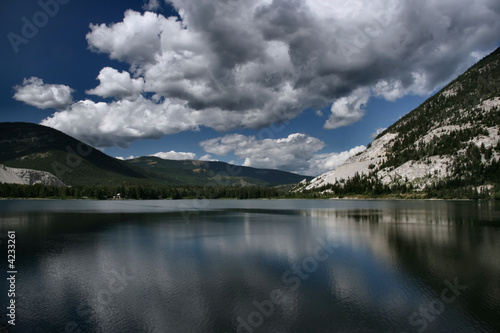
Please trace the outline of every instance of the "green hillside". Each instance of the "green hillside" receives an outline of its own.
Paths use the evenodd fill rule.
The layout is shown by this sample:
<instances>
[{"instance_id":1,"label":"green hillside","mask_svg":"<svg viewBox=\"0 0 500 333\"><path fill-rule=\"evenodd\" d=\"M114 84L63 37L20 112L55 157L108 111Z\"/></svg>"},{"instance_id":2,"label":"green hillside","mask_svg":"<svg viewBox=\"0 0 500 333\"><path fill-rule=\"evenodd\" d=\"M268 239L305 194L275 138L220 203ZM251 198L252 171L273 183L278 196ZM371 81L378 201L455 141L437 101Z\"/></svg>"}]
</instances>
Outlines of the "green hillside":
<instances>
[{"instance_id":1,"label":"green hillside","mask_svg":"<svg viewBox=\"0 0 500 333\"><path fill-rule=\"evenodd\" d=\"M10 167L40 170L52 173L68 185L94 185L119 183L124 181L139 183L147 179L140 170L135 169L126 163L111 157L61 132L51 128L31 123L0 123L0 163Z\"/></svg>"},{"instance_id":2,"label":"green hillside","mask_svg":"<svg viewBox=\"0 0 500 333\"><path fill-rule=\"evenodd\" d=\"M46 171L55 175L67 185L76 186L127 185L165 185L188 186L273 186L297 183L302 180L312 178L282 171L235 166L222 162L211 162L187 160L183 161L165 160L154 157L142 157L127 161L122 161L107 155L55 129L31 123L0 123L0 164L15 168L22 168Z\"/></svg>"},{"instance_id":3,"label":"green hillside","mask_svg":"<svg viewBox=\"0 0 500 333\"><path fill-rule=\"evenodd\" d=\"M266 169L259 169L240 166L236 166L223 162L188 160L176 161L178 160L166 160L155 157L140 157L135 159L126 161L131 164L145 171L150 177L173 184L194 185L233 186L274 186L286 184L293 184L305 179L311 180L313 177L299 175L283 171Z\"/></svg>"}]
</instances>

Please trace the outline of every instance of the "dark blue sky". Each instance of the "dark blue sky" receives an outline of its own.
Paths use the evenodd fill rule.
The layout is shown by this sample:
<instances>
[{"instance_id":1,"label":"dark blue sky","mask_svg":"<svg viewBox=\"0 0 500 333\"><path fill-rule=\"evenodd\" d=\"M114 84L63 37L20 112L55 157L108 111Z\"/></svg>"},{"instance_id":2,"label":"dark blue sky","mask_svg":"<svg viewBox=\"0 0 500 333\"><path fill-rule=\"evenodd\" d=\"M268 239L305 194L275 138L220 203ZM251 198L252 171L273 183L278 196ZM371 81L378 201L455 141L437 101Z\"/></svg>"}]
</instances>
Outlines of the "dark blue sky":
<instances>
[{"instance_id":1,"label":"dark blue sky","mask_svg":"<svg viewBox=\"0 0 500 333\"><path fill-rule=\"evenodd\" d=\"M60 5L59 12L55 16L50 18L45 26L38 28L38 33L25 44L19 44L17 54L8 37L9 32L23 37L22 29L25 24L23 20L23 16L33 23L33 16L42 10L37 1L23 1L22 6L19 2L11 1L4 1L0 6L2 44L0 58L3 64L8 64L4 68L2 81L0 83L0 95L2 106L1 121L21 121L38 122L51 114L54 110L41 110L16 101L12 97L14 93L13 87L22 83L22 79L34 76L42 78L47 82L61 83L70 85L76 91L75 96L83 96L84 90L95 85L97 74L103 66L111 64L124 68L128 67L122 64L108 60L106 56L90 52L85 36L89 31L89 23L113 22L122 20L124 11L128 8L135 8L140 10L142 3L137 1L117 1L109 2L92 0L88 1L79 1L73 0L64 5Z\"/></svg>"},{"instance_id":2,"label":"dark blue sky","mask_svg":"<svg viewBox=\"0 0 500 333\"><path fill-rule=\"evenodd\" d=\"M228 85L219 78L216 86L243 96L239 99L258 106L262 97L291 85L298 102L283 107L280 94L269 98L269 103L256 107L259 112L271 114L281 108L282 121L291 118L282 125L274 125L276 118L269 116L257 125L243 116L226 125L225 121L232 115L245 115L248 108L240 103L235 110L223 97L208 94L207 100L213 99L213 106L199 106L200 101L192 96L199 81L209 86L211 80L191 73L198 62L170 62L156 75L150 68L155 62L137 64L130 60L142 47L125 51L123 45L105 49L114 39L133 36L134 24L110 37L96 36L105 43L91 51L86 36L91 31L90 24L105 24L101 30L123 21L125 12L130 9L140 13L139 20L146 22L144 1L70 1L63 5L53 0L41 2L52 5L56 2L59 7L53 18L44 14L39 2L31 0L20 2L8 0L0 4L1 61L4 65L0 82L0 121L20 121L38 123L51 117L55 128L80 138L85 131L106 137L105 152L113 156L139 156L168 151L173 159L176 152L193 153L179 156L203 157L260 167L271 167L312 174L328 171L322 164L343 159L338 154L369 143L375 131L387 127L420 104L433 92L497 46L500 36L491 33L471 34L460 40L447 27L436 37L414 36L408 29L406 40L414 42L415 52L408 54L408 46L389 55L383 53L384 45L399 45L390 26L386 26L374 15L364 15L378 24L380 31L368 30L369 25L357 26L350 30L323 24L323 13L330 10L332 15L339 15L334 7L317 11L318 1L308 0L309 20L316 19L315 33L302 41L295 35L278 36L278 31L284 31L284 16L278 24L275 18L282 13L279 0L243 10L231 8L236 20L227 17L225 5L213 6L205 1L174 1L173 5L162 2L161 7L153 8L161 25L167 21L162 17L179 16L174 8L183 9L183 27L177 33L192 32L185 52L200 53L200 67L207 64L207 73L230 73L236 77L245 66L254 66L245 76L245 80L256 70L271 71L280 64L265 65L267 55L252 55L250 44L254 43L253 49L274 50L278 42L288 47L290 66L279 72L280 81L274 86L261 84L251 95L246 87L256 87L260 77L251 80L252 85ZM99 85L98 75L105 66L130 73L132 78L144 79L145 85L142 95L148 102L156 92L163 102L170 98L187 103L186 111L207 115L189 126L148 132L130 122L131 137L117 129L94 133L94 126L85 121L85 113L78 114L70 103L58 110L51 108L41 109L28 100L12 97L23 86L23 80L33 77L41 79L45 85L67 86L72 89L72 104L87 99L106 107L119 102L119 98L85 93ZM330 29L333 34L340 34L333 41L339 44L338 49L354 57L340 64L338 56L329 58L331 51L320 33ZM37 32L16 46L12 45L13 33L24 39L26 21L36 23L40 25ZM403 8L389 8L385 11L372 10L375 14L383 13L395 24L408 14ZM183 71L183 83L189 82L188 90L170 86L174 64L180 65L174 69ZM442 12L458 30L470 28L458 19L453 9L443 8ZM165 46L165 42L177 38L162 31L161 55L173 50L181 54L178 44ZM465 44L450 54L430 53L425 57L418 54L426 51L450 47L455 37L457 44ZM487 22L498 17L498 5L476 14ZM358 7L343 2L347 11L338 20L359 16ZM287 16L287 29L298 30L303 21ZM342 112L342 103L332 109L332 102L355 96ZM76 118L70 122L61 116L64 109ZM426 22L416 22L410 29L426 29ZM304 74L303 67L312 64L310 77ZM215 124L210 112L221 117L220 123ZM161 88L145 89L150 81ZM312 151L305 154L302 145L310 145ZM238 33L244 35L246 31L252 31L253 35L238 38ZM305 10L291 8L297 16ZM354 32L364 29L363 38ZM134 116L135 110L127 110L129 117ZM293 143L285 147L280 139ZM276 155L275 151L282 151L285 158ZM137 110L136 122L143 116ZM227 63L234 60L236 65L230 67ZM110 52L123 52L114 57ZM341 39L344 32L350 39ZM200 143L213 139L211 144ZM203 17L212 11L210 18ZM261 38L253 40L260 32ZM180 118L183 111L177 111ZM275 163L268 162L275 157Z\"/></svg>"}]
</instances>

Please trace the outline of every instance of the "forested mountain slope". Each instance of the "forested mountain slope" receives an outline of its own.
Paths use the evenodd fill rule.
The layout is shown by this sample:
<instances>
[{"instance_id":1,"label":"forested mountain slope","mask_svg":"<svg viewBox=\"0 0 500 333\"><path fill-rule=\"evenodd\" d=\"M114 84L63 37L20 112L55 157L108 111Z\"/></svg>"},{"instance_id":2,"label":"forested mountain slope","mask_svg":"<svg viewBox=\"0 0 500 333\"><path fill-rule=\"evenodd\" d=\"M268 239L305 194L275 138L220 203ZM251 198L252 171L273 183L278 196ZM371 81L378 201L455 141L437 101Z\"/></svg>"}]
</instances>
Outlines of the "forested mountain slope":
<instances>
[{"instance_id":1,"label":"forested mountain slope","mask_svg":"<svg viewBox=\"0 0 500 333\"><path fill-rule=\"evenodd\" d=\"M480 61L417 108L403 117L379 135L364 152L351 158L336 170L323 174L309 183L301 183L297 190L304 191L322 191L355 194L398 191L448 191L456 193L460 191L490 191L495 184L500 183L500 111L500 48Z\"/></svg>"},{"instance_id":2,"label":"forested mountain slope","mask_svg":"<svg viewBox=\"0 0 500 333\"><path fill-rule=\"evenodd\" d=\"M260 169L233 165L223 162L187 160L180 161L174 160L166 160L151 156L141 157L131 160L122 161L107 155L95 148L52 128L30 123L0 123L0 163L8 167L44 171L53 174L65 184L71 186L87 186L120 185L124 184L135 185L161 186L166 185L187 186L272 186L294 184L304 179L312 180L312 178L278 170ZM20 183L20 180L6 179L6 183Z\"/></svg>"}]
</instances>

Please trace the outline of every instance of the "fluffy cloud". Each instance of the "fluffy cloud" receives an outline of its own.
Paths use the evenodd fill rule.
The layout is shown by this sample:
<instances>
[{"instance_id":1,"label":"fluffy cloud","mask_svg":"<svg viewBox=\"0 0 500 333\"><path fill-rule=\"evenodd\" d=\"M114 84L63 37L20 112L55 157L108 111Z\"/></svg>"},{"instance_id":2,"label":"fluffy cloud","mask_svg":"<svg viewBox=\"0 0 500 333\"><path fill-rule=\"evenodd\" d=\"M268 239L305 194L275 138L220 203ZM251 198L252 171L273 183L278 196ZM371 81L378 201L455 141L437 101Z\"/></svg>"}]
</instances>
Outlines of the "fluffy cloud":
<instances>
[{"instance_id":1,"label":"fluffy cloud","mask_svg":"<svg viewBox=\"0 0 500 333\"><path fill-rule=\"evenodd\" d=\"M42 125L56 128L96 147L104 147L117 145L125 148L130 143L142 138L158 139L166 134L173 134L181 131L194 130L198 129L198 114L188 109L183 102L173 103L166 101L156 103L140 95L136 100L123 99L109 103L86 100L78 101L66 109L55 113L41 122Z\"/></svg>"},{"instance_id":2,"label":"fluffy cloud","mask_svg":"<svg viewBox=\"0 0 500 333\"><path fill-rule=\"evenodd\" d=\"M87 94L97 95L103 97L114 97L118 99L125 98L129 98L136 99L141 93L144 86L144 78L132 79L128 72L119 72L115 69L109 67L105 67L99 72L98 78L100 82L99 86L93 89L86 91Z\"/></svg>"},{"instance_id":3,"label":"fluffy cloud","mask_svg":"<svg viewBox=\"0 0 500 333\"><path fill-rule=\"evenodd\" d=\"M202 158L201 156L199 160L204 161L219 161L216 159L212 158L212 156L208 154L205 154L207 155L203 155Z\"/></svg>"},{"instance_id":4,"label":"fluffy cloud","mask_svg":"<svg viewBox=\"0 0 500 333\"><path fill-rule=\"evenodd\" d=\"M155 61L155 55L160 51L161 47L160 40L158 36L162 30L162 21L166 20L163 16L159 16L151 12L147 12L142 15L137 12L128 10L125 14L123 22L117 23L108 28L105 24L98 25L90 24L91 32L86 36L90 47L93 51L107 53L111 59L115 59L133 64L147 64Z\"/></svg>"},{"instance_id":5,"label":"fluffy cloud","mask_svg":"<svg viewBox=\"0 0 500 333\"><path fill-rule=\"evenodd\" d=\"M365 113L365 107L370 97L370 89L364 88L358 88L352 92L349 96L338 98L333 104L331 108L332 113L324 126L326 129L333 129L352 124L362 119Z\"/></svg>"},{"instance_id":6,"label":"fluffy cloud","mask_svg":"<svg viewBox=\"0 0 500 333\"><path fill-rule=\"evenodd\" d=\"M131 160L136 158L132 155L126 158L119 156L118 156L115 158L123 161L124 160Z\"/></svg>"},{"instance_id":7,"label":"fluffy cloud","mask_svg":"<svg viewBox=\"0 0 500 333\"><path fill-rule=\"evenodd\" d=\"M176 152L172 150L169 152L159 152L154 154L148 155L151 156L158 157L163 159L172 160L194 160L196 159L196 155L195 153L187 152ZM198 159L201 161L218 161L217 159L213 159L210 154L207 154L202 156ZM116 157L117 159L122 160L128 160L133 159L136 157L134 156L130 156L126 158L120 157Z\"/></svg>"},{"instance_id":8,"label":"fluffy cloud","mask_svg":"<svg viewBox=\"0 0 500 333\"><path fill-rule=\"evenodd\" d=\"M318 175L327 171L334 169L345 161L349 157L365 149L362 145L346 152L327 154L315 154L320 150L325 147L325 143L317 138L311 137L305 134L296 133L290 135L286 138L276 139L268 139L260 140L253 136L246 136L238 134L233 134L218 138L208 140L201 142L201 146L206 152L222 156L232 153L245 160L243 165L251 167L277 169L309 175Z\"/></svg>"},{"instance_id":9,"label":"fluffy cloud","mask_svg":"<svg viewBox=\"0 0 500 333\"><path fill-rule=\"evenodd\" d=\"M73 90L69 87L64 85L44 84L43 80L35 77L32 77L24 80L22 85L14 87L15 91L13 98L19 101L21 101L41 109L53 108L57 109L61 109L69 105L73 100L72 96Z\"/></svg>"},{"instance_id":10,"label":"fluffy cloud","mask_svg":"<svg viewBox=\"0 0 500 333\"><path fill-rule=\"evenodd\" d=\"M165 135L178 133L182 131L198 131L200 124L210 127L222 132L230 128L236 128L243 120L257 127L263 123L263 114L257 111L242 113L212 109L208 112L193 110L187 106L187 102L176 99L163 99L159 101L150 100L140 95L135 99L122 99L108 103L89 100L81 100L43 120L40 124L58 129L73 136L78 139L95 147L119 146L125 149L131 143L140 139L157 139Z\"/></svg>"},{"instance_id":11,"label":"fluffy cloud","mask_svg":"<svg viewBox=\"0 0 500 333\"><path fill-rule=\"evenodd\" d=\"M159 152L148 156L152 156L168 160L192 160L196 159L196 154L189 152L177 152L172 150L168 152Z\"/></svg>"},{"instance_id":12,"label":"fluffy cloud","mask_svg":"<svg viewBox=\"0 0 500 333\"><path fill-rule=\"evenodd\" d=\"M216 159L212 158L212 156L208 154L206 154L202 156L198 159L196 154L191 152L177 152L172 150L168 152L159 152L148 156L153 156L169 160L190 160L211 161L219 161Z\"/></svg>"},{"instance_id":13,"label":"fluffy cloud","mask_svg":"<svg viewBox=\"0 0 500 333\"><path fill-rule=\"evenodd\" d=\"M109 117L104 108L116 116L117 123L126 124L127 130L107 125L98 127L94 134L109 137L102 142L124 145L132 140L207 126L222 131L245 127L254 128L265 127L274 122L292 119L306 108L320 109L332 104L331 114L324 127L331 129L351 124L364 116L363 106L373 95L392 101L408 94L427 94L459 73L477 59L477 53L492 49L497 43L500 26L500 10L497 1L435 0L410 1L390 0L256 0L238 1L216 0L171 0L180 17L167 18L157 13L127 11L121 23L92 25L86 39L92 51L107 54L110 58L129 64L133 79L110 69L100 75L101 84L90 92L120 99L98 107L90 102L80 101L47 119L46 123L74 135L80 123L93 123L86 114L93 114L106 124ZM135 101L126 101L139 94L140 89L154 96L152 101L137 100L143 106L149 103L151 107L135 109ZM160 116L160 121L146 124L138 119L147 113ZM149 1L150 9L156 8L158 1ZM172 121L162 121L163 114ZM121 83L111 84L114 77Z\"/></svg>"}]
</instances>

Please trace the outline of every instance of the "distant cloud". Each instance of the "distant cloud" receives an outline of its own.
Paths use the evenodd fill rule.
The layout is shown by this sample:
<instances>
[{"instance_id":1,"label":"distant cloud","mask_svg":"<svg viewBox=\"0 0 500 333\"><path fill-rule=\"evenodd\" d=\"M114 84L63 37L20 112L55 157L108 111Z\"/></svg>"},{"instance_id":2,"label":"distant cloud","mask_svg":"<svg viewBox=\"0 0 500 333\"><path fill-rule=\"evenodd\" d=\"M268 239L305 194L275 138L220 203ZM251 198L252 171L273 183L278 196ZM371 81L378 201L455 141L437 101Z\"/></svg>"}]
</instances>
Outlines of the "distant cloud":
<instances>
[{"instance_id":1,"label":"distant cloud","mask_svg":"<svg viewBox=\"0 0 500 333\"><path fill-rule=\"evenodd\" d=\"M148 155L150 156L168 160L197 160L196 155L195 153L187 152L177 152L172 150L168 152L159 152L154 154ZM206 161L218 161L216 160L211 158L211 156L207 154L207 155L202 156L199 160ZM126 158L120 157L116 157L117 159L122 160L129 160L137 158L133 156L130 156Z\"/></svg>"},{"instance_id":2,"label":"distant cloud","mask_svg":"<svg viewBox=\"0 0 500 333\"><path fill-rule=\"evenodd\" d=\"M290 135L286 138L276 139L268 139L260 140L253 136L246 136L238 134L233 134L218 138L208 140L201 142L201 146L206 152L222 156L233 153L240 158L244 159L244 166L260 168L278 169L298 173L315 176L334 169L341 164L351 156L365 149L363 145L346 152L326 154L316 154L326 145L323 141L305 134L296 133Z\"/></svg>"},{"instance_id":3,"label":"distant cloud","mask_svg":"<svg viewBox=\"0 0 500 333\"><path fill-rule=\"evenodd\" d=\"M147 0L145 4L143 5L143 9L146 10L151 11L155 11L159 9L160 9L161 5L160 0Z\"/></svg>"},{"instance_id":4,"label":"distant cloud","mask_svg":"<svg viewBox=\"0 0 500 333\"><path fill-rule=\"evenodd\" d=\"M204 161L219 161L216 159L212 158L212 156L208 154L205 154L207 155L203 155L202 158L201 156L199 160Z\"/></svg>"},{"instance_id":5,"label":"distant cloud","mask_svg":"<svg viewBox=\"0 0 500 333\"><path fill-rule=\"evenodd\" d=\"M157 13L128 10L121 22L110 24L92 24L86 37L91 50L128 64L130 74L105 68L99 75L100 85L88 92L118 99L103 104L80 100L47 119L43 123L73 135L80 134L79 126L96 125L91 134L93 142L100 138L101 144L125 146L135 140L206 127L221 131L243 128L262 128L275 122L291 120L307 108L323 109L331 104L331 114L324 125L327 130L349 125L363 118L365 111L364 106L374 96L393 101L409 94L426 95L467 68L484 52L497 46L500 27L500 8L495 0L415 1L385 0L263 0L229 1L171 0L171 4L178 12L180 20L175 16L167 18ZM65 98L60 102L29 102L44 108L50 107L63 108L70 102ZM145 9L156 9L160 1L147 1ZM119 126L110 125L110 113ZM27 102L32 100L18 95L18 99ZM142 118L160 119L148 122ZM154 96L147 100L143 96Z\"/></svg>"},{"instance_id":6,"label":"distant cloud","mask_svg":"<svg viewBox=\"0 0 500 333\"><path fill-rule=\"evenodd\" d=\"M367 148L361 145L353 148L349 150L338 153L322 154L316 154L310 162L310 166L307 174L316 176L336 169L341 165L348 159L353 156L365 150Z\"/></svg>"},{"instance_id":7,"label":"distant cloud","mask_svg":"<svg viewBox=\"0 0 500 333\"><path fill-rule=\"evenodd\" d=\"M129 160L134 159L136 158L132 155L126 158L124 158L120 156L114 158L124 161L122 160Z\"/></svg>"},{"instance_id":8,"label":"distant cloud","mask_svg":"<svg viewBox=\"0 0 500 333\"><path fill-rule=\"evenodd\" d=\"M148 156L152 156L168 160L195 160L196 158L196 154L189 152L177 152L172 150L168 152L159 152Z\"/></svg>"},{"instance_id":9,"label":"distant cloud","mask_svg":"<svg viewBox=\"0 0 500 333\"><path fill-rule=\"evenodd\" d=\"M24 79L22 86L15 86L14 89L16 91L13 98L17 100L36 107L42 109L52 108L57 109L63 109L73 102L72 96L73 90L69 87L64 85L44 84L42 79L36 77L32 77L28 79Z\"/></svg>"},{"instance_id":10,"label":"distant cloud","mask_svg":"<svg viewBox=\"0 0 500 333\"><path fill-rule=\"evenodd\" d=\"M386 130L388 128L377 128L371 135L370 133L370 138L372 139L376 138L379 134Z\"/></svg>"}]
</instances>

